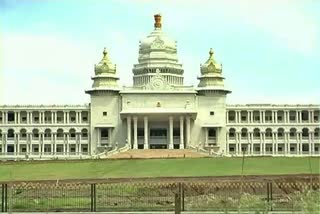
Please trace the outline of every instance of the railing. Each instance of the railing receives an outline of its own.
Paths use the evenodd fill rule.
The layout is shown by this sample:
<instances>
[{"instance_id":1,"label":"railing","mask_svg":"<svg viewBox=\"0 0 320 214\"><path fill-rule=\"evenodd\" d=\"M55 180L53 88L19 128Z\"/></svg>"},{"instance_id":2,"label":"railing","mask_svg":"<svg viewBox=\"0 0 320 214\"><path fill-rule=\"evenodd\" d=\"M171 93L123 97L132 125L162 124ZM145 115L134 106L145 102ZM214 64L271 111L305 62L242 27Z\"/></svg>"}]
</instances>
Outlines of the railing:
<instances>
[{"instance_id":1,"label":"railing","mask_svg":"<svg viewBox=\"0 0 320 214\"><path fill-rule=\"evenodd\" d=\"M295 181L291 181L285 182L280 180L254 181L241 180L208 182L132 182L127 181L122 183L112 182L93 183L87 182L68 183L55 181L56 182L38 182L8 183L0 184L0 193L1 212L66 212L70 211L77 212L100 212L107 211L109 212L120 211L128 212L133 211L174 211L178 213L185 211L193 212L198 211L219 211L225 213L231 211L239 213L265 213L269 211L283 211L292 212L299 211L302 213L317 213L318 199L320 196L320 183L319 179L310 180L306 178Z\"/></svg>"}]
</instances>

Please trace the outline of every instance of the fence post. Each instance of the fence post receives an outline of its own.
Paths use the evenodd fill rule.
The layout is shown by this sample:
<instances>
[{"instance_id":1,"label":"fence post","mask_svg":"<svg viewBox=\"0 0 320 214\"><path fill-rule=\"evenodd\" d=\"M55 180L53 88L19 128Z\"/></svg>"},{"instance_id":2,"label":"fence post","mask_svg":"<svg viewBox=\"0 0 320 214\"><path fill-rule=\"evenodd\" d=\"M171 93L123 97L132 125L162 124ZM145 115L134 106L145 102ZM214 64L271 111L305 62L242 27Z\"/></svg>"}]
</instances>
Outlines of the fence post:
<instances>
[{"instance_id":1,"label":"fence post","mask_svg":"<svg viewBox=\"0 0 320 214\"><path fill-rule=\"evenodd\" d=\"M179 193L175 193L175 214L181 214L181 202L180 204L181 200L180 195Z\"/></svg>"},{"instance_id":2,"label":"fence post","mask_svg":"<svg viewBox=\"0 0 320 214\"><path fill-rule=\"evenodd\" d=\"M4 212L4 184L1 184L1 212Z\"/></svg>"},{"instance_id":3,"label":"fence post","mask_svg":"<svg viewBox=\"0 0 320 214\"><path fill-rule=\"evenodd\" d=\"M186 184L181 184L181 197L180 195L181 199L181 207L182 211L185 211L185 205L184 202L185 202L184 199L185 199L184 195L185 197L184 192L184 185Z\"/></svg>"},{"instance_id":4,"label":"fence post","mask_svg":"<svg viewBox=\"0 0 320 214\"><path fill-rule=\"evenodd\" d=\"M94 196L93 191L93 184L90 184L90 211L93 212L93 205L94 201L93 196Z\"/></svg>"},{"instance_id":5,"label":"fence post","mask_svg":"<svg viewBox=\"0 0 320 214\"><path fill-rule=\"evenodd\" d=\"M96 212L96 184L91 184L91 188L89 189L91 189L90 198L90 203L91 201L90 206L90 211L92 212Z\"/></svg>"},{"instance_id":6,"label":"fence post","mask_svg":"<svg viewBox=\"0 0 320 214\"><path fill-rule=\"evenodd\" d=\"M92 211L96 212L96 184L94 184L94 198L93 196L94 200L94 210Z\"/></svg>"},{"instance_id":7,"label":"fence post","mask_svg":"<svg viewBox=\"0 0 320 214\"><path fill-rule=\"evenodd\" d=\"M273 193L272 188L272 182L270 182L270 194L271 206L270 207L272 212L273 210L272 202L273 200L273 195L272 191Z\"/></svg>"}]
</instances>

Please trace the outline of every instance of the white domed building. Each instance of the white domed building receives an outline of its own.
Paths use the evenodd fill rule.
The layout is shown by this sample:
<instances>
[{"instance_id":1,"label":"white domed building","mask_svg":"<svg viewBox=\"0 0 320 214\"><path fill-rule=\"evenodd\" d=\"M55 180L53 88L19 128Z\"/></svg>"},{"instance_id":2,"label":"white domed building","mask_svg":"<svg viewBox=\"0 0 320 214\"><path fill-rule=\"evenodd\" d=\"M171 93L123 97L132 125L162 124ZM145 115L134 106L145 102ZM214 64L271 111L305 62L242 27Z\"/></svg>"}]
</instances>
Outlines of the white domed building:
<instances>
[{"instance_id":1,"label":"white domed building","mask_svg":"<svg viewBox=\"0 0 320 214\"><path fill-rule=\"evenodd\" d=\"M184 73L183 66L178 61L176 41L172 40L162 31L161 17L158 13L155 17L154 30L145 38L140 41L138 63L133 65L133 85L129 87L120 87L117 69L110 59L105 48L101 62L95 65L92 88L85 92L91 96L91 105L63 106L36 106L32 105L22 106L0 106L0 158L79 158L85 156L89 157L109 151L120 151L130 149L195 149L209 152L214 155L237 156L243 155L256 156L300 156L307 155L320 156L319 121L319 105L281 105L265 104L227 105L226 100L230 91L225 88L222 65L215 60L213 50L210 49L208 59L200 66L197 87L184 85Z\"/></svg>"}]
</instances>

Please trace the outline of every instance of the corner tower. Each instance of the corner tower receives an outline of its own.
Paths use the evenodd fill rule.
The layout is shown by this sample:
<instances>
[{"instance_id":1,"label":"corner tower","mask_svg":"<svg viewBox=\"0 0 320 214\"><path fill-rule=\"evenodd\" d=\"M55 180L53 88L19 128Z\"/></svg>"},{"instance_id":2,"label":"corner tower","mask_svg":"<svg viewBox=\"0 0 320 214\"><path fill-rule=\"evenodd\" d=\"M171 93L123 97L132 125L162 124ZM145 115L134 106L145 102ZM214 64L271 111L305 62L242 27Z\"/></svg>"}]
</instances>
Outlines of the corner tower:
<instances>
[{"instance_id":1,"label":"corner tower","mask_svg":"<svg viewBox=\"0 0 320 214\"><path fill-rule=\"evenodd\" d=\"M138 64L135 64L133 68L133 86L137 88L147 88L153 76L159 75L171 86L183 86L183 72L182 65L178 63L176 42L168 37L162 30L162 25L161 18L162 18L160 14L155 14L154 17L154 30L144 39L140 41L139 52Z\"/></svg>"},{"instance_id":2,"label":"corner tower","mask_svg":"<svg viewBox=\"0 0 320 214\"><path fill-rule=\"evenodd\" d=\"M91 144L90 151L91 155L103 152L103 151L112 149L115 145L115 139L117 139L117 134L120 121L119 118L119 98L120 100L119 92L120 90L118 84L118 79L116 71L116 65L111 62L108 56L106 48L104 48L103 52L103 56L101 60L94 68L94 75L91 79L93 80L92 88L86 91L87 94L90 94L91 101L90 108L90 125L91 139L90 137Z\"/></svg>"},{"instance_id":3,"label":"corner tower","mask_svg":"<svg viewBox=\"0 0 320 214\"><path fill-rule=\"evenodd\" d=\"M224 78L222 75L222 65L217 63L214 57L214 53L211 48L209 52L209 57L207 61L200 66L200 75L198 78L200 81L197 88L198 106L198 118L196 122L201 128L202 137L201 142L203 142L203 147L219 154L226 154L226 98L228 93L231 93L231 91L225 89L224 84Z\"/></svg>"}]
</instances>

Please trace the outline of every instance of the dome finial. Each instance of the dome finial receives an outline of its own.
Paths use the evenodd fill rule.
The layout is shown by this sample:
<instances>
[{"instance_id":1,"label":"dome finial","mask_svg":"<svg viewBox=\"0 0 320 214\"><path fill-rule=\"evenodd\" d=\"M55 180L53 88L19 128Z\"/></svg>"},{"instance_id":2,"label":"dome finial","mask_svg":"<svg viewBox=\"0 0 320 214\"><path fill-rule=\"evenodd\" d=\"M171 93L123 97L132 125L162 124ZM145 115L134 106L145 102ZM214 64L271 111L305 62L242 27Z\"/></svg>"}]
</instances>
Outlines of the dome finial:
<instances>
[{"instance_id":1,"label":"dome finial","mask_svg":"<svg viewBox=\"0 0 320 214\"><path fill-rule=\"evenodd\" d=\"M154 22L154 27L157 28L161 29L162 26L161 21L161 15L159 14L155 14L154 16L155 24Z\"/></svg>"},{"instance_id":2,"label":"dome finial","mask_svg":"<svg viewBox=\"0 0 320 214\"><path fill-rule=\"evenodd\" d=\"M209 52L210 58L212 58L212 56L214 53L212 48L211 47Z\"/></svg>"},{"instance_id":3,"label":"dome finial","mask_svg":"<svg viewBox=\"0 0 320 214\"><path fill-rule=\"evenodd\" d=\"M107 51L105 46L103 52L104 58L107 54Z\"/></svg>"}]
</instances>

